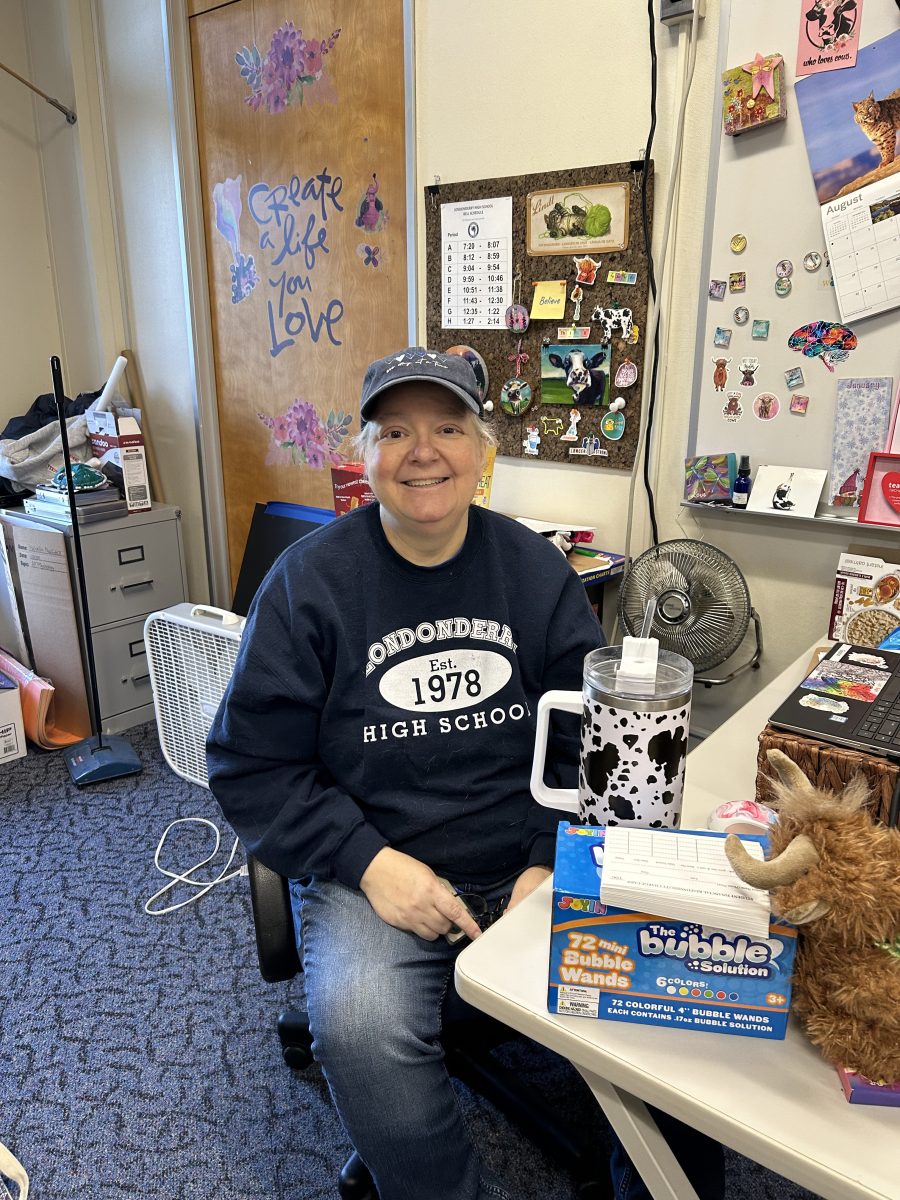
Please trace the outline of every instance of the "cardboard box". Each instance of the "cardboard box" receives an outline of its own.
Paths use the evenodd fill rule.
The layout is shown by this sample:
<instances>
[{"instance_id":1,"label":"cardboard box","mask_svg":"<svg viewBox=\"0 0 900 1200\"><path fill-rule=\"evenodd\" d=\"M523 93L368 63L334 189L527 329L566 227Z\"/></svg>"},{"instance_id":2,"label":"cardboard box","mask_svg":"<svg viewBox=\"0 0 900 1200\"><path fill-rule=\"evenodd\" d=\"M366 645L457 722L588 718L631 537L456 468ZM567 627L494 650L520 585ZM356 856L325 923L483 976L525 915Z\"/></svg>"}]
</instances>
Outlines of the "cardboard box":
<instances>
[{"instance_id":1,"label":"cardboard box","mask_svg":"<svg viewBox=\"0 0 900 1200\"><path fill-rule=\"evenodd\" d=\"M361 463L345 463L331 467L331 473L335 515L340 516L355 508L375 501L376 497L372 492L365 474L365 466Z\"/></svg>"},{"instance_id":2,"label":"cardboard box","mask_svg":"<svg viewBox=\"0 0 900 1200\"><path fill-rule=\"evenodd\" d=\"M100 468L123 494L129 512L145 511L152 508L144 442L140 424L140 411L135 409L97 412L89 409L86 414L88 431L93 454L100 460Z\"/></svg>"},{"instance_id":3,"label":"cardboard box","mask_svg":"<svg viewBox=\"0 0 900 1200\"><path fill-rule=\"evenodd\" d=\"M21 702L18 684L0 671L0 764L26 756L26 747Z\"/></svg>"},{"instance_id":4,"label":"cardboard box","mask_svg":"<svg viewBox=\"0 0 900 1200\"><path fill-rule=\"evenodd\" d=\"M558 828L551 927L548 1009L554 1013L780 1040L785 1036L791 993L791 977L796 947L796 929L772 923L769 938L764 940L663 917L625 911L600 902L600 872L593 852L604 845L605 827L584 827L561 822ZM679 831L668 831L666 836L680 837Z\"/></svg>"},{"instance_id":5,"label":"cardboard box","mask_svg":"<svg viewBox=\"0 0 900 1200\"><path fill-rule=\"evenodd\" d=\"M829 637L859 645L877 647L896 629L900 628L900 565L891 560L898 557L896 550L851 545L840 557L836 574L829 628Z\"/></svg>"}]
</instances>

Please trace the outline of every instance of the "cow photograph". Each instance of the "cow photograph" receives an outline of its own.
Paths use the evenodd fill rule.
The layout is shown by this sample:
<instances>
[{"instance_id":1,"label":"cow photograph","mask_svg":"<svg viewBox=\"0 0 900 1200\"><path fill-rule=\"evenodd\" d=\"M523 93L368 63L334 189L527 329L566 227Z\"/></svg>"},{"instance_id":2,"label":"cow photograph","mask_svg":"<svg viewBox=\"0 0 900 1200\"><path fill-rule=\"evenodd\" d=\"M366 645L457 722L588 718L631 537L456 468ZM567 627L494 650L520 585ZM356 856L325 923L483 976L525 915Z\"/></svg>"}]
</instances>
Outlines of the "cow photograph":
<instances>
[{"instance_id":1,"label":"cow photograph","mask_svg":"<svg viewBox=\"0 0 900 1200\"><path fill-rule=\"evenodd\" d=\"M610 346L588 345L575 349L561 344L541 347L541 404L563 404L572 407L599 407L609 404L609 378Z\"/></svg>"}]
</instances>

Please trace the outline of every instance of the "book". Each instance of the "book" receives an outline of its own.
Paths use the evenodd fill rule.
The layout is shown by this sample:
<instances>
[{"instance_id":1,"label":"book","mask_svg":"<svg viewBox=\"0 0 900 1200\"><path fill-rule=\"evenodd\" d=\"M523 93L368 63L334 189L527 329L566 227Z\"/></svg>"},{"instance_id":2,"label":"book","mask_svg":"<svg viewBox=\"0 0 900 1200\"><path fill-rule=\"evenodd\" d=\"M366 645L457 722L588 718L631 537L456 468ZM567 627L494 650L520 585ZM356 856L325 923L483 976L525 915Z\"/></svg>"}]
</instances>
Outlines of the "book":
<instances>
[{"instance_id":1,"label":"book","mask_svg":"<svg viewBox=\"0 0 900 1200\"><path fill-rule=\"evenodd\" d=\"M892 405L893 378L889 377L839 378L837 384L831 467L826 495L828 504L842 508L858 508L861 501L869 455L873 451L882 451L888 440Z\"/></svg>"},{"instance_id":2,"label":"book","mask_svg":"<svg viewBox=\"0 0 900 1200\"><path fill-rule=\"evenodd\" d=\"M882 1081L873 1081L862 1075L838 1066L836 1068L845 1096L849 1103L855 1103L882 1106L900 1106L900 1080L890 1084Z\"/></svg>"},{"instance_id":3,"label":"book","mask_svg":"<svg viewBox=\"0 0 900 1200\"><path fill-rule=\"evenodd\" d=\"M88 491L75 492L75 503L79 508L120 499L118 489L107 486ZM47 485L38 485L35 489L35 499L61 506L70 506L68 491Z\"/></svg>"}]
</instances>

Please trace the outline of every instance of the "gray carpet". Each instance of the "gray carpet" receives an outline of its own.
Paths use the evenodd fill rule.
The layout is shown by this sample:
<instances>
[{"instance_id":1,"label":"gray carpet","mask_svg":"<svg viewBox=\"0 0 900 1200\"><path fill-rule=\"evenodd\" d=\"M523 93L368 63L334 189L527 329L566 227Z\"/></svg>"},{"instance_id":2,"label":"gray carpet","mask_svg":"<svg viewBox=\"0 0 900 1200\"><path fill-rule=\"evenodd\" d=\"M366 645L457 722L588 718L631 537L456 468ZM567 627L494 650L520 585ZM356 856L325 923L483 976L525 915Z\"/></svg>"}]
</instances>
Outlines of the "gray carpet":
<instances>
[{"instance_id":1,"label":"gray carpet","mask_svg":"<svg viewBox=\"0 0 900 1200\"><path fill-rule=\"evenodd\" d=\"M71 784L61 756L36 752L0 769L0 1134L31 1174L33 1200L260 1200L325 1200L336 1196L338 1171L349 1150L317 1067L293 1073L283 1065L273 1017L291 998L289 985L267 986L257 973L246 879L238 878L177 913L156 919L143 915L142 904L163 882L151 862L160 833L174 817L207 816L222 825L210 793L183 781L164 766L152 724L128 734L144 763L143 774L80 790ZM521 1200L575 1200L572 1182L488 1105L460 1088L465 1111L485 1157ZM504 1052L572 1119L574 1128L603 1155L604 1130L592 1098L569 1065L540 1049L518 1045ZM729 1151L729 1200L810 1200L810 1194ZM209 851L202 834L181 832L169 842L168 865L185 868Z\"/></svg>"}]
</instances>

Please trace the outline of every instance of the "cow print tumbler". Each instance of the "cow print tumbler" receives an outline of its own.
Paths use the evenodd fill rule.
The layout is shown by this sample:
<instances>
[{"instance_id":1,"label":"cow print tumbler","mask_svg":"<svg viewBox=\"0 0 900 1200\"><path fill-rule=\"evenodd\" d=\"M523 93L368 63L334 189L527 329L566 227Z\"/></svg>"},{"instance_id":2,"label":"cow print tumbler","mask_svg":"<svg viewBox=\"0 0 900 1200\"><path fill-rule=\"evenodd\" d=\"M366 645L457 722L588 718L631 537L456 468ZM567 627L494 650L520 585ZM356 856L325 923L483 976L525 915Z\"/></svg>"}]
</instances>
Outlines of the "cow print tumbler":
<instances>
[{"instance_id":1,"label":"cow print tumbler","mask_svg":"<svg viewBox=\"0 0 900 1200\"><path fill-rule=\"evenodd\" d=\"M678 824L681 810L689 728L693 671L691 663L681 656L660 649L655 682L637 686L620 676L621 647L606 647L585 657L583 693L550 692L539 701L535 760L531 786L534 797L542 803L576 812L583 824L675 828ZM547 788L543 781L549 711L555 707L582 714L578 792Z\"/></svg>"}]
</instances>

